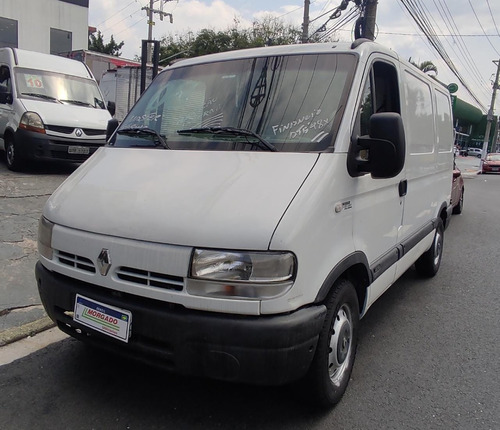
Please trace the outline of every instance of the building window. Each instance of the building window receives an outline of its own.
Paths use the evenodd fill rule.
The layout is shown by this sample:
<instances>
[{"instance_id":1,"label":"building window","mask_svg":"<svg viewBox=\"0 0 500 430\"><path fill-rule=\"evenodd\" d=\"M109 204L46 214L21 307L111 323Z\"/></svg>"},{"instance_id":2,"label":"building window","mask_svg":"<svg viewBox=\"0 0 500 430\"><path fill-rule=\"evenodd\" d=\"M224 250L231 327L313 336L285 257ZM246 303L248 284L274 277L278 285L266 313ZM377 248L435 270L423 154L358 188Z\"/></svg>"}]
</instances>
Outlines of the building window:
<instances>
[{"instance_id":1,"label":"building window","mask_svg":"<svg viewBox=\"0 0 500 430\"><path fill-rule=\"evenodd\" d=\"M67 31L63 30L52 28L50 30L50 54L54 54L56 55L61 54L68 53L72 51L72 33Z\"/></svg>"},{"instance_id":2,"label":"building window","mask_svg":"<svg viewBox=\"0 0 500 430\"><path fill-rule=\"evenodd\" d=\"M9 47L18 48L18 23L16 20L0 17L0 47Z\"/></svg>"}]
</instances>

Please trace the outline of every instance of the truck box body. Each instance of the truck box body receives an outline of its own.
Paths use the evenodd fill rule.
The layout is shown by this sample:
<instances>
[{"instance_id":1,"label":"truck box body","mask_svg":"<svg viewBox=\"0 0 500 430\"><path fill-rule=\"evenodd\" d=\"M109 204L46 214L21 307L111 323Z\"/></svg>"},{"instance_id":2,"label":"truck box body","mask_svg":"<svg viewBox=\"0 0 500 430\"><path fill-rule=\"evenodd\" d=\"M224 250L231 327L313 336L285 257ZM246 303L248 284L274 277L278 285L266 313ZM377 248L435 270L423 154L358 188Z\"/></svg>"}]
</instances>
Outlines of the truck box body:
<instances>
[{"instance_id":1,"label":"truck box body","mask_svg":"<svg viewBox=\"0 0 500 430\"><path fill-rule=\"evenodd\" d=\"M48 200L41 219L39 238L40 260L35 271L42 301L50 317L68 334L100 346L160 364L178 373L262 384L282 384L307 377L320 403L336 404L346 388L354 361L358 322L375 300L414 264L419 273L433 277L442 257L444 230L450 215L453 135L449 93L391 51L368 41L349 45L315 44L236 51L186 60L167 68L159 74L113 135L110 143L79 168ZM114 312L122 318L119 324L102 323Z\"/></svg>"}]
</instances>

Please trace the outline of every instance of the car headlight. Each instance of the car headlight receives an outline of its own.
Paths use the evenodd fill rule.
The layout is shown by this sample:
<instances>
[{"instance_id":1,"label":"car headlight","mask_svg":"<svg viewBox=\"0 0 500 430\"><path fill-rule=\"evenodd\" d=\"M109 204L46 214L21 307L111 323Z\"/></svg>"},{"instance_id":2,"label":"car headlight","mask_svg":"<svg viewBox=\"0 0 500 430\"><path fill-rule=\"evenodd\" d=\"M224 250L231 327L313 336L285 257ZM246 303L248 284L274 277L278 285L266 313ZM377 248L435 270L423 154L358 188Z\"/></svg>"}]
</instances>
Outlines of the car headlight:
<instances>
[{"instance_id":1,"label":"car headlight","mask_svg":"<svg viewBox=\"0 0 500 430\"><path fill-rule=\"evenodd\" d=\"M45 127L43 122L41 118L37 113L33 112L25 112L22 116L19 124L19 128L31 131L45 134Z\"/></svg>"},{"instance_id":2,"label":"car headlight","mask_svg":"<svg viewBox=\"0 0 500 430\"><path fill-rule=\"evenodd\" d=\"M296 270L296 260L294 254L287 252L248 252L217 250L195 249L192 255L190 278L187 284L187 290L189 294L217 297L236 298L240 297L259 299L273 297L284 293L292 286Z\"/></svg>"},{"instance_id":3,"label":"car headlight","mask_svg":"<svg viewBox=\"0 0 500 430\"><path fill-rule=\"evenodd\" d=\"M48 259L52 259L53 254L52 243L51 245L52 237L52 232L54 224L49 221L44 217L42 216L39 221L38 232L38 248L39 254Z\"/></svg>"}]
</instances>

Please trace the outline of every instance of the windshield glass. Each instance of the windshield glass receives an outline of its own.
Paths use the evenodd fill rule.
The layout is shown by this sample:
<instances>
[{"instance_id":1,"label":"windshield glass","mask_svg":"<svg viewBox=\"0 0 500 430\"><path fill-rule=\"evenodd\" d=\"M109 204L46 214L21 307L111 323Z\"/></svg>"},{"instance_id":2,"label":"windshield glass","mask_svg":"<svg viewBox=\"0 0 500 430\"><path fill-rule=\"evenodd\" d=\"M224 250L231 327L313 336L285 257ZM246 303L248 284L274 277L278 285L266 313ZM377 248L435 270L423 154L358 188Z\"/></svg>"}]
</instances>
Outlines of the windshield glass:
<instances>
[{"instance_id":1,"label":"windshield glass","mask_svg":"<svg viewBox=\"0 0 500 430\"><path fill-rule=\"evenodd\" d=\"M102 109L106 108L100 92L95 81L65 74L25 68L15 68L16 87L19 98L29 98L43 100L47 102L69 104Z\"/></svg>"},{"instance_id":2,"label":"windshield glass","mask_svg":"<svg viewBox=\"0 0 500 430\"><path fill-rule=\"evenodd\" d=\"M153 82L122 123L119 130L146 128L156 131L167 143L170 149L255 150L266 150L266 143L280 151L306 152L327 150L332 147L348 94L357 58L349 54L322 54L318 55L297 55L243 59L175 68L161 73ZM139 146L151 146L151 138L117 132L113 145L122 147Z\"/></svg>"},{"instance_id":3,"label":"windshield glass","mask_svg":"<svg viewBox=\"0 0 500 430\"><path fill-rule=\"evenodd\" d=\"M500 161L500 154L489 154L486 158L487 161Z\"/></svg>"}]
</instances>

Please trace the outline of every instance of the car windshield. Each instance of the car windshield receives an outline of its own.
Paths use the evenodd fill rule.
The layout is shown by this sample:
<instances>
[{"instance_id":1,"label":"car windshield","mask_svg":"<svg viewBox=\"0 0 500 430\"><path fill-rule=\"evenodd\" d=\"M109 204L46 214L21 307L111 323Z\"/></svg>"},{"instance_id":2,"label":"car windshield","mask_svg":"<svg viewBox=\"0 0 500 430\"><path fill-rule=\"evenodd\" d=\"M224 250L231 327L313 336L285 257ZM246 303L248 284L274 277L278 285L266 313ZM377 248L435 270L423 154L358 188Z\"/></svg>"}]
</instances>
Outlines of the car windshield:
<instances>
[{"instance_id":1,"label":"car windshield","mask_svg":"<svg viewBox=\"0 0 500 430\"><path fill-rule=\"evenodd\" d=\"M166 141L169 149L226 150L253 150L299 152L327 151L332 149L336 134L345 106L356 64L356 56L349 54L324 54L320 55L296 55L250 58L173 68L160 73L122 123L111 144L120 147L152 146L152 139L146 134L120 133L120 130L146 128L155 131Z\"/></svg>"},{"instance_id":2,"label":"car windshield","mask_svg":"<svg viewBox=\"0 0 500 430\"><path fill-rule=\"evenodd\" d=\"M53 103L64 104L69 104L86 107L105 109L105 103L95 81L88 79L65 74L17 67L15 71L16 86L19 98L29 98L42 100Z\"/></svg>"},{"instance_id":3,"label":"car windshield","mask_svg":"<svg viewBox=\"0 0 500 430\"><path fill-rule=\"evenodd\" d=\"M500 161L500 154L489 154L486 159L488 161Z\"/></svg>"}]
</instances>

